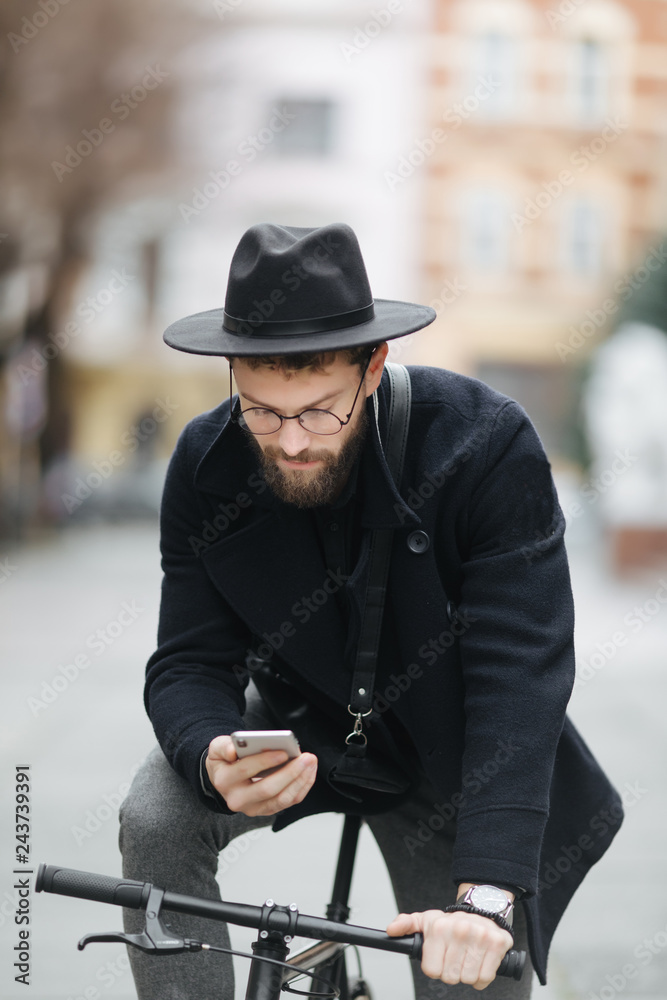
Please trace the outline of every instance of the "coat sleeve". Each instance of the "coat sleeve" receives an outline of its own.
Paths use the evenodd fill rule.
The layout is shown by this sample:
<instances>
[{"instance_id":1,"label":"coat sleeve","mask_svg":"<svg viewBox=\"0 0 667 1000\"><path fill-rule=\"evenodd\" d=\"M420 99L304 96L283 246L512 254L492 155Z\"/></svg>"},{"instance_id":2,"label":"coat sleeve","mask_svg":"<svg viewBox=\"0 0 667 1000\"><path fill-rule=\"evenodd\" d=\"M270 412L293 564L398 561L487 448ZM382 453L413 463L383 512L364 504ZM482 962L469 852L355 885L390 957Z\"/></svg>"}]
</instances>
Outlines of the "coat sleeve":
<instances>
[{"instance_id":1,"label":"coat sleeve","mask_svg":"<svg viewBox=\"0 0 667 1000\"><path fill-rule=\"evenodd\" d=\"M211 739L243 727L242 716L245 706L244 690L247 685L245 656L250 640L247 630L213 585L200 558L202 532L206 516L200 507L200 498L193 485L195 456L199 449L188 449L191 425L182 434L169 466L161 506L161 547L163 576L157 648L147 665L144 697L146 708L163 751L176 772L189 781L204 804L216 811L227 811L222 799L207 797L200 784L200 760Z\"/></svg>"},{"instance_id":2,"label":"coat sleeve","mask_svg":"<svg viewBox=\"0 0 667 1000\"><path fill-rule=\"evenodd\" d=\"M464 564L460 609L472 625L461 638L461 656L465 695L465 742L462 766L463 801L460 808L452 874L455 881L497 881L525 889L530 895L536 891L541 843L548 814L552 769L574 679L573 602L563 537L565 525L546 456L534 428L519 405L508 400L495 419L481 473L472 486L467 514L469 546Z\"/></svg>"}]
</instances>

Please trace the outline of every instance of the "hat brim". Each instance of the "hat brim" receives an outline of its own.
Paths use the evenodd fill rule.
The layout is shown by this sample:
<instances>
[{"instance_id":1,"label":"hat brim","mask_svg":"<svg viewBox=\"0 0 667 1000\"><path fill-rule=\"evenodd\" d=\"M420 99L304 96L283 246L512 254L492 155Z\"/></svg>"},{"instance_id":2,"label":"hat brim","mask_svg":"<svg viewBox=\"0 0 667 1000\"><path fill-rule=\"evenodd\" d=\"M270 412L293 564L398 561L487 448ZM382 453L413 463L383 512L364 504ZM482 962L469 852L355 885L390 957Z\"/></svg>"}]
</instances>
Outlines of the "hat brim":
<instances>
[{"instance_id":1,"label":"hat brim","mask_svg":"<svg viewBox=\"0 0 667 1000\"><path fill-rule=\"evenodd\" d=\"M202 355L259 356L285 355L308 352L339 350L374 344L407 335L423 328L434 321L437 314L431 307L399 301L376 299L374 303L375 314L373 319L358 325L316 333L291 335L283 334L262 335L258 332L252 336L235 334L223 328L224 309L220 308L190 315L171 324L164 333L163 339L170 347L183 352Z\"/></svg>"}]
</instances>

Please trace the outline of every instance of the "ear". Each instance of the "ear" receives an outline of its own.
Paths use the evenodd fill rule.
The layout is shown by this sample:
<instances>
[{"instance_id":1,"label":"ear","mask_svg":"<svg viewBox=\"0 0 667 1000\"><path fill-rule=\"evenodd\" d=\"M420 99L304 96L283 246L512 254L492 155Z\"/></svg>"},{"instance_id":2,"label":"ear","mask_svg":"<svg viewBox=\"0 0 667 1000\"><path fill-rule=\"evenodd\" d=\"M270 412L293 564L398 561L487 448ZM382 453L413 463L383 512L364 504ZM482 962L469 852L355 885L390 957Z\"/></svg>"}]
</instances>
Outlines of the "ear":
<instances>
[{"instance_id":1,"label":"ear","mask_svg":"<svg viewBox=\"0 0 667 1000\"><path fill-rule=\"evenodd\" d=\"M389 349L388 343L383 342L375 349L366 375L365 384L365 392L367 397L371 395L377 388L380 382L385 362Z\"/></svg>"}]
</instances>

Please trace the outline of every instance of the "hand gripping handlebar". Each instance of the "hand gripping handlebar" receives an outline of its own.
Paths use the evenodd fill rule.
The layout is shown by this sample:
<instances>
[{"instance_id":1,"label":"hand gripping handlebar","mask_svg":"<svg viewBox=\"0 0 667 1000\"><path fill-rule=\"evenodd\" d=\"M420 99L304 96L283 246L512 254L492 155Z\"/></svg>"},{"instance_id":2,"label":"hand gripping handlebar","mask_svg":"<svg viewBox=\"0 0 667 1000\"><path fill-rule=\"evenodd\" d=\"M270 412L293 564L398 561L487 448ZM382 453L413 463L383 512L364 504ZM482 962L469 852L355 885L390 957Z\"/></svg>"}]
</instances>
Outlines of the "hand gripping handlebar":
<instances>
[{"instance_id":1,"label":"hand gripping handlebar","mask_svg":"<svg viewBox=\"0 0 667 1000\"><path fill-rule=\"evenodd\" d=\"M420 959L423 939L420 933L403 937L391 937L383 931L301 914L286 914L286 908L261 906L211 900L161 890L149 883L115 878L41 863L35 885L35 892L49 892L117 905L133 909L145 909L151 899L151 925L144 935L124 935L120 933L93 935L82 940L80 947L92 940L117 940L151 951L173 953L193 949L193 941L175 939L159 923L159 909L228 922L252 928L273 930L288 935L297 934L302 937L340 942L403 954L416 959ZM527 956L523 951L509 950L497 970L498 975L520 980Z\"/></svg>"}]
</instances>

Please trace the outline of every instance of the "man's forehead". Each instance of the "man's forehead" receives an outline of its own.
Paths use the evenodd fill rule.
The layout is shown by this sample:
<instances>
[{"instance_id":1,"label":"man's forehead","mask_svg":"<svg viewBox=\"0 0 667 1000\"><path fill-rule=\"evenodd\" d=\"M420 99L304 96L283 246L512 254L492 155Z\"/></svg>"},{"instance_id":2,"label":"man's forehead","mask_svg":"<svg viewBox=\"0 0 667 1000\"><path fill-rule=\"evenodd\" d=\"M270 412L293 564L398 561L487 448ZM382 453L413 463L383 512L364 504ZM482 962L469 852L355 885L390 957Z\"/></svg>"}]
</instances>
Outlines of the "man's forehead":
<instances>
[{"instance_id":1,"label":"man's forehead","mask_svg":"<svg viewBox=\"0 0 667 1000\"><path fill-rule=\"evenodd\" d=\"M296 366L290 365L289 361L256 361L241 357L232 360L232 366L235 373L238 371L255 374L276 379L291 380L295 379L306 380L335 375L343 375L355 373L359 370L358 364L352 363L345 357L338 357L313 365Z\"/></svg>"}]
</instances>

